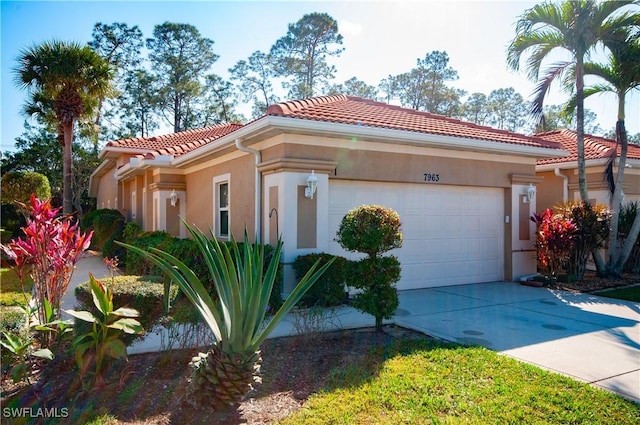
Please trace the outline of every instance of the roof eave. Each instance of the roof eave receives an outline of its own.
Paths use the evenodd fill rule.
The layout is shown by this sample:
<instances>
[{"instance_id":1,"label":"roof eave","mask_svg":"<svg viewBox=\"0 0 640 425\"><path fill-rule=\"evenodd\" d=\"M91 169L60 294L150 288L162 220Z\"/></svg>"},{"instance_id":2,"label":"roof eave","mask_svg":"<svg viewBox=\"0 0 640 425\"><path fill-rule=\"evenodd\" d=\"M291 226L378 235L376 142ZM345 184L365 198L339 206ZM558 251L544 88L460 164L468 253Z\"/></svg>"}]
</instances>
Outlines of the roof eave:
<instances>
[{"instance_id":1,"label":"roof eave","mask_svg":"<svg viewBox=\"0 0 640 425\"><path fill-rule=\"evenodd\" d=\"M129 162L116 170L114 177L118 180L125 180L129 178L140 174L145 170L152 167L157 168L164 168L173 167L173 156L169 155L159 155L152 159L131 158Z\"/></svg>"},{"instance_id":2,"label":"roof eave","mask_svg":"<svg viewBox=\"0 0 640 425\"><path fill-rule=\"evenodd\" d=\"M536 165L536 172L552 171L557 168L560 169L577 169L578 165L577 161L570 161L566 162L559 162L548 164ZM609 160L606 158L598 158L598 159L585 160L585 167L592 167L605 166ZM626 165L633 168L640 168L640 159L628 158L626 161Z\"/></svg>"}]
</instances>

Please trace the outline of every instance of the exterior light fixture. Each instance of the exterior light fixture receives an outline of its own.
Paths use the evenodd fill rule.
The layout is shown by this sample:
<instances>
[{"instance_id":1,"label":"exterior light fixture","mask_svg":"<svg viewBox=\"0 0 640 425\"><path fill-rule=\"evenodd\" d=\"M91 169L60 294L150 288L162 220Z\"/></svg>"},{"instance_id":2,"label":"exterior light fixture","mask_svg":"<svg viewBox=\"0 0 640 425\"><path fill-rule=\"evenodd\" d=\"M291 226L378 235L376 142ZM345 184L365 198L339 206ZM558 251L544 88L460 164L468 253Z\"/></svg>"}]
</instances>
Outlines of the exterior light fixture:
<instances>
[{"instance_id":1,"label":"exterior light fixture","mask_svg":"<svg viewBox=\"0 0 640 425\"><path fill-rule=\"evenodd\" d=\"M178 199L178 196L174 188L171 193L169 197L170 201L172 207L175 207L177 203Z\"/></svg>"},{"instance_id":2,"label":"exterior light fixture","mask_svg":"<svg viewBox=\"0 0 640 425\"><path fill-rule=\"evenodd\" d=\"M307 186L305 189L305 197L312 199L317 189L318 179L313 169L312 172L306 179Z\"/></svg>"},{"instance_id":3,"label":"exterior light fixture","mask_svg":"<svg viewBox=\"0 0 640 425\"><path fill-rule=\"evenodd\" d=\"M536 187L531 183L530 183L528 188L527 188L525 200L524 199L525 203L531 203L535 197L536 193Z\"/></svg>"}]
</instances>

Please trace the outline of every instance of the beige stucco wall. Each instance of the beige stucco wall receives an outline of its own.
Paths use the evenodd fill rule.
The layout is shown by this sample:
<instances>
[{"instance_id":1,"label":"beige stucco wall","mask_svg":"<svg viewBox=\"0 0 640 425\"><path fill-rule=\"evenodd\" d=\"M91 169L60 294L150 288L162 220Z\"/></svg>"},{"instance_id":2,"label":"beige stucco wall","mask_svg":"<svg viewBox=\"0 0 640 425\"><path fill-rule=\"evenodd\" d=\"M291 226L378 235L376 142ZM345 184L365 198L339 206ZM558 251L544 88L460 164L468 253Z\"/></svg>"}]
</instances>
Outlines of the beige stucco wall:
<instances>
[{"instance_id":1,"label":"beige stucco wall","mask_svg":"<svg viewBox=\"0 0 640 425\"><path fill-rule=\"evenodd\" d=\"M205 231L213 227L214 211L214 193L213 178L230 173L230 200L231 232L237 240L242 240L245 228L251 238L255 233L255 205L254 201L255 187L255 161L253 155L243 154L239 157L236 153L218 159L209 165L203 166L192 172L187 172L185 177L187 198L186 207L186 213L188 221Z\"/></svg>"},{"instance_id":2,"label":"beige stucco wall","mask_svg":"<svg viewBox=\"0 0 640 425\"><path fill-rule=\"evenodd\" d=\"M419 147L386 144L362 141L354 142L337 139L295 135L278 136L278 142L285 143L272 146L273 140L264 143L270 147L263 149L263 162L281 158L292 158L331 161L336 163L334 173L330 174L330 178L394 182L406 182L423 183L425 178L424 173L437 174L439 178L438 184L501 187L506 188L511 186L510 174L533 175L535 163L533 158L527 158L485 154ZM406 152L389 152L393 149Z\"/></svg>"},{"instance_id":3,"label":"beige stucco wall","mask_svg":"<svg viewBox=\"0 0 640 425\"><path fill-rule=\"evenodd\" d=\"M116 203L116 199L118 196L118 184L114 177L115 166L107 169L105 173L100 178L99 176L97 199L97 209L108 208L115 208Z\"/></svg>"},{"instance_id":4,"label":"beige stucco wall","mask_svg":"<svg viewBox=\"0 0 640 425\"><path fill-rule=\"evenodd\" d=\"M538 185L538 211L560 204L563 200L563 180L552 171L543 171L535 173L538 177L543 177L543 181ZM603 176L604 167L599 166L597 167L589 167L586 174L589 196L589 200L608 205L609 201L608 191ZM637 172L633 168L625 170L623 189L625 195L624 202L631 201L640 200L640 170ZM568 200L579 200L580 198L577 169L566 169L559 172L568 177Z\"/></svg>"}]
</instances>

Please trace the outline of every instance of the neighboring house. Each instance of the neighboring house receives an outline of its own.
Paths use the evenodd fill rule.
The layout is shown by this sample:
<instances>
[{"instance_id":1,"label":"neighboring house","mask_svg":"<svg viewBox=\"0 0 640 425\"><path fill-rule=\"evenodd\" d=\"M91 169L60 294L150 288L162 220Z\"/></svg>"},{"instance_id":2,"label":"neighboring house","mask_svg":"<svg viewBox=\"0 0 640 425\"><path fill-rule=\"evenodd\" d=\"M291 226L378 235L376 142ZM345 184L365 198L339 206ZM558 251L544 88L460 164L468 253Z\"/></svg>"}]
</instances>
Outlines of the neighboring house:
<instances>
[{"instance_id":1,"label":"neighboring house","mask_svg":"<svg viewBox=\"0 0 640 425\"><path fill-rule=\"evenodd\" d=\"M333 95L270 105L266 115L245 125L221 125L155 137L110 141L99 156L103 161L91 177L91 196L97 197L98 208L116 208L147 230L165 230L177 236L187 237L179 216L205 230L210 228L219 239L241 238L245 229L266 243L275 244L280 234L284 243L285 293L290 289L294 279L291 264L299 254L326 252L357 258L344 252L334 240L338 226L347 211L362 204L380 204L398 211L402 222L403 247L392 252L401 261L402 271L398 289L407 289L516 279L536 272L533 223L528 218L536 209L535 185L543 180L535 174L536 161L563 155L558 143L351 96ZM309 177L317 178L317 189L312 198L305 196Z\"/></svg>"},{"instance_id":2,"label":"neighboring house","mask_svg":"<svg viewBox=\"0 0 640 425\"><path fill-rule=\"evenodd\" d=\"M562 149L569 152L569 156L554 158L542 158L538 160L536 167L536 174L543 179L538 185L537 200L538 211L549 208L568 200L580 200L577 165L577 143L576 132L569 130L557 130L534 135L546 140L556 142L561 144ZM610 196L604 177L604 173L607 162L616 149L616 141L601 137L585 135L584 143L585 149L585 161L588 193L591 201L607 205L610 203ZM629 144L623 185L624 203L631 201L640 201L640 145ZM621 149L617 146L618 157ZM613 171L617 175L617 166Z\"/></svg>"}]
</instances>

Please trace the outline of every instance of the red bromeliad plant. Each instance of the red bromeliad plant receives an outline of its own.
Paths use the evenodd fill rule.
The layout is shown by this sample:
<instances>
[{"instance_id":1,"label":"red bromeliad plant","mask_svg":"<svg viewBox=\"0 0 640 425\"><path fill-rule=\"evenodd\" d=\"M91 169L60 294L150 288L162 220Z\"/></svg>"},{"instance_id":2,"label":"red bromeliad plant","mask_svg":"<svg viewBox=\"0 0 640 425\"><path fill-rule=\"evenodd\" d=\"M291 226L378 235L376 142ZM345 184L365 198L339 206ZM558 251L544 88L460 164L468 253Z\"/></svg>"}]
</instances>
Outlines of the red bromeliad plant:
<instances>
[{"instance_id":1,"label":"red bromeliad plant","mask_svg":"<svg viewBox=\"0 0 640 425\"><path fill-rule=\"evenodd\" d=\"M568 260L574 245L574 236L576 232L576 227L572 220L564 217L559 214L554 214L552 209L547 209L540 214L534 214L530 219L536 223L537 228L536 235L536 246L539 260L541 265L547 268L548 275L555 278L563 265Z\"/></svg>"},{"instance_id":2,"label":"red bromeliad plant","mask_svg":"<svg viewBox=\"0 0 640 425\"><path fill-rule=\"evenodd\" d=\"M47 300L53 310L56 319L60 318L60 301L68 286L76 263L82 254L89 246L93 232L88 234L80 232L77 223L73 224L68 219L57 216L61 208L52 208L50 200L41 201L32 194L31 199L31 216L26 227L23 228L24 238L13 239L8 245L0 245L2 249L14 263L14 269L22 281L29 273L34 283L34 294L37 305L38 322L42 324L50 321L51 317L47 317L44 300Z\"/></svg>"}]
</instances>

